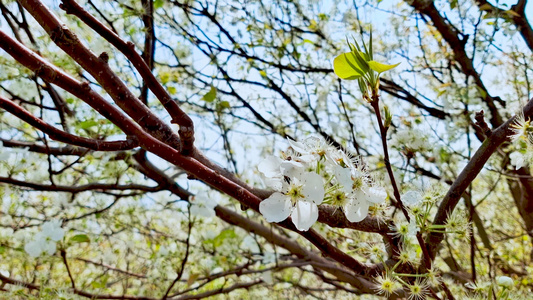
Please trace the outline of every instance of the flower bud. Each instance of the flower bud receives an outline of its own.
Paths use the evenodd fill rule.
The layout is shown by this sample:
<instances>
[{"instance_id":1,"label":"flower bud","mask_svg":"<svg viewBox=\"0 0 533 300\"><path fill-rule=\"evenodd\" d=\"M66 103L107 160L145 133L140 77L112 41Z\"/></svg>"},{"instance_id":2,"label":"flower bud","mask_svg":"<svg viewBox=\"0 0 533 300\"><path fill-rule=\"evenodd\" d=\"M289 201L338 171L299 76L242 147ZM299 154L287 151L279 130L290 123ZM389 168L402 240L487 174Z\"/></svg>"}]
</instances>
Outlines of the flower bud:
<instances>
[{"instance_id":1,"label":"flower bud","mask_svg":"<svg viewBox=\"0 0 533 300\"><path fill-rule=\"evenodd\" d=\"M392 115L388 107L388 106L385 105L384 108L384 126L385 128L389 128L392 122Z\"/></svg>"},{"instance_id":2,"label":"flower bud","mask_svg":"<svg viewBox=\"0 0 533 300\"><path fill-rule=\"evenodd\" d=\"M514 282L510 277L506 276L500 276L496 278L497 284L500 286L510 288L514 285Z\"/></svg>"}]
</instances>

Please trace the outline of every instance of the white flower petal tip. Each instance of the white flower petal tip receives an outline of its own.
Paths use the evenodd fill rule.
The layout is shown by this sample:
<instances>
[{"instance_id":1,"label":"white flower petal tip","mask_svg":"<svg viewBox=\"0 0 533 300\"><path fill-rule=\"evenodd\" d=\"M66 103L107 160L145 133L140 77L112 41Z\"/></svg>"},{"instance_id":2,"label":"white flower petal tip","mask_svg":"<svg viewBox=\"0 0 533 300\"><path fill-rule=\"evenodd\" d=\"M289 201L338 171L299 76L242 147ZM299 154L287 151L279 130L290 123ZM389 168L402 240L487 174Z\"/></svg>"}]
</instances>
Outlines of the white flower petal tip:
<instances>
[{"instance_id":1,"label":"white flower petal tip","mask_svg":"<svg viewBox=\"0 0 533 300\"><path fill-rule=\"evenodd\" d=\"M316 204L310 202L304 201L299 201L296 205L292 214L291 217L294 224L299 231L305 231L309 230L312 226L318 219L318 208Z\"/></svg>"},{"instance_id":2,"label":"white flower petal tip","mask_svg":"<svg viewBox=\"0 0 533 300\"><path fill-rule=\"evenodd\" d=\"M217 202L205 192L200 192L195 196L191 197L190 202L191 206L190 207L190 212L192 215L209 218L213 217L217 214L214 209L217 205Z\"/></svg>"},{"instance_id":3,"label":"white flower petal tip","mask_svg":"<svg viewBox=\"0 0 533 300\"><path fill-rule=\"evenodd\" d=\"M421 204L423 196L420 192L411 190L403 194L401 198L403 203L408 206L412 207Z\"/></svg>"},{"instance_id":4,"label":"white flower petal tip","mask_svg":"<svg viewBox=\"0 0 533 300\"><path fill-rule=\"evenodd\" d=\"M305 197L307 201L311 201L318 205L322 203L324 196L325 192L324 187L324 182L322 177L315 173L309 172L302 175L303 182L303 188L302 192Z\"/></svg>"},{"instance_id":5,"label":"white flower petal tip","mask_svg":"<svg viewBox=\"0 0 533 300\"><path fill-rule=\"evenodd\" d=\"M498 285L503 287L510 288L514 286L514 282L513 279L507 276L500 276L496 278L496 281Z\"/></svg>"},{"instance_id":6,"label":"white flower petal tip","mask_svg":"<svg viewBox=\"0 0 533 300\"><path fill-rule=\"evenodd\" d=\"M289 197L279 192L275 192L268 198L262 201L259 206L259 211L265 218L269 222L280 222L288 218L292 211L292 204Z\"/></svg>"},{"instance_id":7,"label":"white flower petal tip","mask_svg":"<svg viewBox=\"0 0 533 300\"><path fill-rule=\"evenodd\" d=\"M259 172L260 172L266 177L270 178L278 176L281 176L280 166L282 162L283 161L279 158L275 156L269 156L260 163L259 162L258 168Z\"/></svg>"},{"instance_id":8,"label":"white flower petal tip","mask_svg":"<svg viewBox=\"0 0 533 300\"><path fill-rule=\"evenodd\" d=\"M388 195L385 189L381 187L370 187L367 191L366 197L367 201L377 204L384 203Z\"/></svg>"},{"instance_id":9,"label":"white flower petal tip","mask_svg":"<svg viewBox=\"0 0 533 300\"><path fill-rule=\"evenodd\" d=\"M353 199L353 200L347 203L344 207L344 209L345 215L348 220L349 221L353 223L362 221L366 218L368 214L369 204L366 200L362 199Z\"/></svg>"}]
</instances>

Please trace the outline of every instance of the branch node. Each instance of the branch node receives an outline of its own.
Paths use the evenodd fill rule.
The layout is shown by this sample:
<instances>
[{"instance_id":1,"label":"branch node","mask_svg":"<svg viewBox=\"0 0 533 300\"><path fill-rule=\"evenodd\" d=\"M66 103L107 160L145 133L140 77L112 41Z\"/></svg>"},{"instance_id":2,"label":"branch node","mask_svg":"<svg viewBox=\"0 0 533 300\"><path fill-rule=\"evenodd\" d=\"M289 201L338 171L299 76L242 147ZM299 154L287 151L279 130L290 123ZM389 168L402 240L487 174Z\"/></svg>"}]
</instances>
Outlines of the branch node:
<instances>
[{"instance_id":1,"label":"branch node","mask_svg":"<svg viewBox=\"0 0 533 300\"><path fill-rule=\"evenodd\" d=\"M71 4L71 1L69 0L63 0L61 4L60 2L59 8L63 10L68 14L73 14L75 12Z\"/></svg>"},{"instance_id":2,"label":"branch node","mask_svg":"<svg viewBox=\"0 0 533 300\"><path fill-rule=\"evenodd\" d=\"M82 82L81 84L81 88L82 90L87 92L90 91L90 86L88 82Z\"/></svg>"},{"instance_id":3,"label":"branch node","mask_svg":"<svg viewBox=\"0 0 533 300\"><path fill-rule=\"evenodd\" d=\"M103 52L99 55L99 59L103 61L103 62L107 64L109 60L109 56L107 52Z\"/></svg>"},{"instance_id":4,"label":"branch node","mask_svg":"<svg viewBox=\"0 0 533 300\"><path fill-rule=\"evenodd\" d=\"M49 34L51 39L54 43L58 43L63 37L64 33L64 29L62 26L58 26L51 30L50 34Z\"/></svg>"},{"instance_id":5,"label":"branch node","mask_svg":"<svg viewBox=\"0 0 533 300\"><path fill-rule=\"evenodd\" d=\"M44 79L50 83L53 83L56 79L58 75L56 71L51 67L47 65L43 64L42 64L34 71L35 75L35 76L40 77Z\"/></svg>"},{"instance_id":6,"label":"branch node","mask_svg":"<svg viewBox=\"0 0 533 300\"><path fill-rule=\"evenodd\" d=\"M479 110L481 111L475 113L475 121L476 119L475 125L477 125L482 131L485 135L487 137L489 137L492 133L492 131L488 126L484 119L484 112L483 110Z\"/></svg>"}]
</instances>

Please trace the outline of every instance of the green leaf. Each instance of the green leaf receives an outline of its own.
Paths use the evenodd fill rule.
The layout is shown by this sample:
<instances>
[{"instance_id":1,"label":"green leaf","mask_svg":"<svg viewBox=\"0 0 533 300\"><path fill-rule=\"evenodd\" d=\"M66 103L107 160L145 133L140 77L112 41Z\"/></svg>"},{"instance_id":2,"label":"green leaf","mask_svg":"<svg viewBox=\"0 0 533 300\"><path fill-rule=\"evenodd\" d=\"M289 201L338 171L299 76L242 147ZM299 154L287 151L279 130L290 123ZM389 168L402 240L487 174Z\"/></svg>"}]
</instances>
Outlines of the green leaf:
<instances>
[{"instance_id":1,"label":"green leaf","mask_svg":"<svg viewBox=\"0 0 533 300\"><path fill-rule=\"evenodd\" d=\"M398 66L400 63L395 64L391 65L384 64L371 60L373 61L368 61L368 64L371 69L379 73L381 73L392 69Z\"/></svg>"},{"instance_id":2,"label":"green leaf","mask_svg":"<svg viewBox=\"0 0 533 300\"><path fill-rule=\"evenodd\" d=\"M213 239L213 244L216 248L217 247L221 246L224 242L225 240L237 238L237 235L233 229L227 229L225 230L224 230L217 236Z\"/></svg>"},{"instance_id":3,"label":"green leaf","mask_svg":"<svg viewBox=\"0 0 533 300\"><path fill-rule=\"evenodd\" d=\"M368 54L358 51L355 51L351 52L352 57L357 61L357 68L361 70L363 74L366 74L370 69L367 62L371 59L368 58Z\"/></svg>"},{"instance_id":4,"label":"green leaf","mask_svg":"<svg viewBox=\"0 0 533 300\"><path fill-rule=\"evenodd\" d=\"M70 242L75 243L82 243L86 242L88 243L90 242L90 238L87 235L83 234L79 234L70 238Z\"/></svg>"},{"instance_id":5,"label":"green leaf","mask_svg":"<svg viewBox=\"0 0 533 300\"><path fill-rule=\"evenodd\" d=\"M87 121L82 121L80 124L80 128L86 130L87 130L92 127L98 125L98 122L94 120L85 120Z\"/></svg>"},{"instance_id":6,"label":"green leaf","mask_svg":"<svg viewBox=\"0 0 533 300\"><path fill-rule=\"evenodd\" d=\"M187 287L191 286L199 277L201 275L197 273L193 273L191 274L190 274L188 279L187 282Z\"/></svg>"},{"instance_id":7,"label":"green leaf","mask_svg":"<svg viewBox=\"0 0 533 300\"><path fill-rule=\"evenodd\" d=\"M373 47L372 42L373 44L372 29L370 32L369 47L368 52L369 56L369 60L373 60Z\"/></svg>"},{"instance_id":8,"label":"green leaf","mask_svg":"<svg viewBox=\"0 0 533 300\"><path fill-rule=\"evenodd\" d=\"M491 11L493 10L493 6L491 4L487 3L486 3L482 5L477 8L481 11Z\"/></svg>"},{"instance_id":9,"label":"green leaf","mask_svg":"<svg viewBox=\"0 0 533 300\"><path fill-rule=\"evenodd\" d=\"M153 4L155 10L156 9L161 8L163 6L164 2L163 0L155 0Z\"/></svg>"},{"instance_id":10,"label":"green leaf","mask_svg":"<svg viewBox=\"0 0 533 300\"><path fill-rule=\"evenodd\" d=\"M171 86L167 88L167 91L170 92L168 93L172 95L176 94L177 91L175 87Z\"/></svg>"},{"instance_id":11,"label":"green leaf","mask_svg":"<svg viewBox=\"0 0 533 300\"><path fill-rule=\"evenodd\" d=\"M203 100L207 102L213 102L215 100L217 93L217 91L215 87L213 86L212 85L210 91L203 96L202 99Z\"/></svg>"},{"instance_id":12,"label":"green leaf","mask_svg":"<svg viewBox=\"0 0 533 300\"><path fill-rule=\"evenodd\" d=\"M454 0L450 1L450 7L451 9L455 9L456 8L458 4L458 0Z\"/></svg>"},{"instance_id":13,"label":"green leaf","mask_svg":"<svg viewBox=\"0 0 533 300\"><path fill-rule=\"evenodd\" d=\"M353 52L347 52L349 53L344 53L340 55L335 58L333 63L334 69L335 74L341 78L341 79L352 80L356 79L364 75L362 71L356 67L358 64L352 55L346 55Z\"/></svg>"},{"instance_id":14,"label":"green leaf","mask_svg":"<svg viewBox=\"0 0 533 300\"><path fill-rule=\"evenodd\" d=\"M218 103L218 105L221 110L226 108L230 108L231 107L229 102L227 101L220 101L222 102Z\"/></svg>"}]
</instances>

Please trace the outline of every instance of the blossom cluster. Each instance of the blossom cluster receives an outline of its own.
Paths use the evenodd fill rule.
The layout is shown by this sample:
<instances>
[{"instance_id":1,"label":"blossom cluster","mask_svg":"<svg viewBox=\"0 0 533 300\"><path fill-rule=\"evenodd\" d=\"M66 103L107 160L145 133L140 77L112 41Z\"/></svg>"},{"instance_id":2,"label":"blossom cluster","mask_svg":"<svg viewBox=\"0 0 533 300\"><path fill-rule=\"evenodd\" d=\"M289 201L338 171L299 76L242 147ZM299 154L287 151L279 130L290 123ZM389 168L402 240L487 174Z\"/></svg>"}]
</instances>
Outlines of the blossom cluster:
<instances>
[{"instance_id":1,"label":"blossom cluster","mask_svg":"<svg viewBox=\"0 0 533 300\"><path fill-rule=\"evenodd\" d=\"M53 255L56 251L56 246L57 242L63 239L65 233L61 226L61 220L53 220L47 222L43 224L40 232L35 235L33 240L26 244L24 248L29 255L33 257L38 257L42 255Z\"/></svg>"},{"instance_id":2,"label":"blossom cluster","mask_svg":"<svg viewBox=\"0 0 533 300\"><path fill-rule=\"evenodd\" d=\"M512 133L509 137L513 144L515 151L510 153L509 158L511 163L517 170L523 167L530 165L533 161L533 126L530 119L524 117L523 113L519 113L515 118L513 124L509 125Z\"/></svg>"},{"instance_id":3,"label":"blossom cluster","mask_svg":"<svg viewBox=\"0 0 533 300\"><path fill-rule=\"evenodd\" d=\"M417 129L412 129L408 129L398 130L395 135L391 138L390 144L406 152L412 153L423 152L433 148L434 147L430 144L428 135L421 130Z\"/></svg>"},{"instance_id":4,"label":"blossom cluster","mask_svg":"<svg viewBox=\"0 0 533 300\"><path fill-rule=\"evenodd\" d=\"M288 150L282 153L282 157L270 156L259 164L258 169L262 174L266 184L275 191L272 195L260 203L259 211L270 222L282 222L290 216L297 229L301 231L306 231L317 221L319 212L317 207L322 204L329 204L341 208L350 222L360 222L367 216L370 206L382 203L387 199L387 193L384 188L377 185L371 178L360 160L351 158L344 152L330 145L320 137L312 136L300 142L288 140L290 146Z\"/></svg>"}]
</instances>

